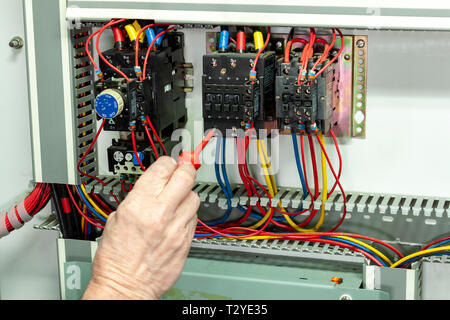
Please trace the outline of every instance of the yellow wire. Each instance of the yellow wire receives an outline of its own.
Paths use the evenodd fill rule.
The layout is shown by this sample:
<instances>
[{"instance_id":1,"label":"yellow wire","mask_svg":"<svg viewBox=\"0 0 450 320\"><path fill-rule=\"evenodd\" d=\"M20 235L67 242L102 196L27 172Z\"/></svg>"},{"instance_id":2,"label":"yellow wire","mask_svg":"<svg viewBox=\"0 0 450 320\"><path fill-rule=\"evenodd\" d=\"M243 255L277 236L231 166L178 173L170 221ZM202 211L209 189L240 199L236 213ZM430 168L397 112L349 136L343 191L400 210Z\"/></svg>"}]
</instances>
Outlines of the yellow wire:
<instances>
[{"instance_id":1,"label":"yellow wire","mask_svg":"<svg viewBox=\"0 0 450 320\"><path fill-rule=\"evenodd\" d=\"M418 256L425 255L425 254L439 252L444 251L448 251L450 250L450 246L443 246L441 247L423 250L416 252L405 257L399 260L390 266L392 268L394 268L401 264L405 261Z\"/></svg>"},{"instance_id":2,"label":"yellow wire","mask_svg":"<svg viewBox=\"0 0 450 320\"><path fill-rule=\"evenodd\" d=\"M248 228L254 229L257 228L266 222L267 220L270 216L273 210L271 207L267 212L265 216L260 220L253 225ZM267 168L265 167L266 166L262 164L262 167L265 174L264 175L265 178L269 188L269 192L271 192L271 190L270 179L269 181L266 174ZM259 140L257 140L257 144L258 150L259 152Z\"/></svg>"},{"instance_id":3,"label":"yellow wire","mask_svg":"<svg viewBox=\"0 0 450 320\"><path fill-rule=\"evenodd\" d=\"M275 180L271 171L270 163L269 165L267 165L268 159L267 148L266 150L265 144L263 140L258 140L258 150L260 157L261 164L263 168L265 177L271 197L274 197L278 191L275 184L275 191L271 182ZM289 215L283 215L283 216L289 224L292 227L296 230L300 232L316 232L318 229L323 221L319 220L318 224L314 228L310 229L301 228L291 219ZM278 204L280 210L286 212L285 208L281 204L281 200ZM269 174L269 179L265 176Z\"/></svg>"},{"instance_id":4,"label":"yellow wire","mask_svg":"<svg viewBox=\"0 0 450 320\"><path fill-rule=\"evenodd\" d=\"M392 265L393 264L391 260L388 258L382 253L373 247L369 245L366 243L354 238L346 236L335 236L336 238L340 238L344 239L349 240L358 244L376 253L377 254L385 261L390 265Z\"/></svg>"},{"instance_id":5,"label":"yellow wire","mask_svg":"<svg viewBox=\"0 0 450 320\"><path fill-rule=\"evenodd\" d=\"M322 175L322 199L321 214L318 222L314 228L316 232L322 225L325 217L325 203L327 199L327 170L326 166L327 162L324 151L321 148L321 153ZM320 130L319 134L319 138L321 141L324 149L326 148L325 147L324 138L322 133Z\"/></svg>"},{"instance_id":6,"label":"yellow wire","mask_svg":"<svg viewBox=\"0 0 450 320\"><path fill-rule=\"evenodd\" d=\"M84 195L89 202L94 208L99 213L106 219L108 219L108 215L100 208L98 206L92 199L85 190L84 184L83 186L81 183L80 187Z\"/></svg>"},{"instance_id":7,"label":"yellow wire","mask_svg":"<svg viewBox=\"0 0 450 320\"><path fill-rule=\"evenodd\" d=\"M86 218L82 217L81 222L81 228L83 233L84 233L84 229L85 219ZM83 208L82 209L84 214L86 214L86 206L87 205L83 204Z\"/></svg>"}]
</instances>

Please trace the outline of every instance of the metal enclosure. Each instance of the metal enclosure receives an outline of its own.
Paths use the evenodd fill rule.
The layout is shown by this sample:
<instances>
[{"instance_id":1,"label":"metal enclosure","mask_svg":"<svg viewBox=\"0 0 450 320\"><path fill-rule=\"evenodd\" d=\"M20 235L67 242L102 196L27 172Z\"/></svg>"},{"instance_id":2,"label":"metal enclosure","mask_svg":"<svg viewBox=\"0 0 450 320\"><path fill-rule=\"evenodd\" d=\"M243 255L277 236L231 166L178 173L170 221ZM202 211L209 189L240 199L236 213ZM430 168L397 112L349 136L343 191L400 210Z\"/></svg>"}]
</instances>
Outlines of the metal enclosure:
<instances>
[{"instance_id":1,"label":"metal enclosure","mask_svg":"<svg viewBox=\"0 0 450 320\"><path fill-rule=\"evenodd\" d=\"M371 33L380 41L380 32L424 30L450 31L450 8L437 1L417 5L406 1L401 4L389 5L367 0L354 5L332 4L328 1L278 1L275 6L272 1L248 0L245 5L240 1L194 1L168 0L163 2L149 1L24 0L28 78L34 173L35 181L74 184L80 183L76 170L77 158L87 149L82 144L90 140L96 131L90 88L77 89L78 81L88 69L76 70L75 34L92 31L88 29L77 29L80 21L106 21L112 18L135 18L206 26L219 24L291 26L342 27L357 35ZM294 290L298 299L348 299L407 299L450 298L443 288L433 290L439 281L447 284L447 261L425 260L413 266L413 270L393 270L367 266L362 256L352 255L332 247L271 242L239 243L208 241L196 241L183 275L166 298L261 298L268 299L277 298L254 291L243 297L239 292L269 277L275 282L266 291ZM407 180L396 189L387 181L381 189L382 181L373 186L365 179L360 190L350 181L351 189L348 207L349 216L342 231L369 234L400 246L407 251L418 249L421 244L448 232L450 212L449 189L441 188L438 194L432 189L423 190L423 195L409 186ZM59 239L58 244L60 283L63 299L79 298L87 281L96 244L85 242L75 244ZM194 188L199 194L203 204L202 211L220 213L226 206L226 199L215 186L213 177L207 171L213 167L206 164L199 173L198 183ZM278 196L272 199L273 205L282 200L283 205L295 208L310 205L310 199L300 200L288 171L280 172L282 189ZM219 283L230 280L229 270L240 270L245 285L236 291L216 290ZM325 203L330 225L337 221L342 206L342 199L334 196ZM188 118L200 120L202 116L198 110L202 94L195 90L189 98ZM92 182L86 189L106 193L110 190L121 190L116 180L108 177L106 188ZM95 152L103 146L100 142L87 165L97 173L103 174L101 156ZM329 276L340 271L348 281L341 287L333 287L328 283ZM232 201L233 206L248 204L243 188L236 183L237 190ZM82 275L80 285L70 289L70 276L79 267ZM189 40L204 41L204 33L195 29L185 31ZM364 154L364 140L350 145L347 139L345 149L354 152L359 146ZM364 166L348 165L346 172L356 169L353 178L365 170ZM196 62L187 57L188 61L194 62L196 89L201 88ZM304 281L292 280L299 268L307 275ZM393 121L407 112L393 110L391 114ZM289 157L293 155L286 142L282 141L281 146ZM436 99L433 92L424 94L418 105L428 100L429 95ZM285 264L280 266L273 262L274 255ZM255 261L255 254L272 257ZM389 138L383 139L378 136L379 143L390 143ZM190 56L195 57L195 49L187 47ZM254 275L246 269L251 265L257 271ZM372 100L375 104L380 100L373 99L368 102L368 111ZM196 135L192 122L188 127ZM394 141L406 144L406 138ZM438 271L443 273L441 278L434 276ZM422 108L416 106L413 111L419 112ZM414 125L414 118L405 128ZM319 208L321 203L314 203L314 208ZM414 144L404 148L415 149ZM388 123L383 119L378 125ZM87 127L80 126L90 122ZM204 272L207 265L209 272Z\"/></svg>"}]
</instances>

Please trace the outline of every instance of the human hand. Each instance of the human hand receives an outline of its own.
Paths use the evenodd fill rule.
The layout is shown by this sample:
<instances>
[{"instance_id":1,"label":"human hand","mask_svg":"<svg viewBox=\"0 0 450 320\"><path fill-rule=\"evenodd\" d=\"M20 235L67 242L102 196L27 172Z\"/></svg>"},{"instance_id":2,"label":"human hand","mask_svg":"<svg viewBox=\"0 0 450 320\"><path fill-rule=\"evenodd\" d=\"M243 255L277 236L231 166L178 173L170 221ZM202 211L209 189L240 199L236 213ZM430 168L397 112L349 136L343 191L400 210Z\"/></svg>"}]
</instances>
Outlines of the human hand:
<instances>
[{"instance_id":1,"label":"human hand","mask_svg":"<svg viewBox=\"0 0 450 320\"><path fill-rule=\"evenodd\" d=\"M172 158L166 157L160 157L138 180L133 189L119 206L108 218L102 238L94 260L91 280L84 294L83 299L157 299L173 286L180 275L190 248L192 238L194 234L197 222L197 212L200 202L199 198L192 190L194 183L196 171L191 164L182 164L178 166Z\"/></svg>"}]
</instances>

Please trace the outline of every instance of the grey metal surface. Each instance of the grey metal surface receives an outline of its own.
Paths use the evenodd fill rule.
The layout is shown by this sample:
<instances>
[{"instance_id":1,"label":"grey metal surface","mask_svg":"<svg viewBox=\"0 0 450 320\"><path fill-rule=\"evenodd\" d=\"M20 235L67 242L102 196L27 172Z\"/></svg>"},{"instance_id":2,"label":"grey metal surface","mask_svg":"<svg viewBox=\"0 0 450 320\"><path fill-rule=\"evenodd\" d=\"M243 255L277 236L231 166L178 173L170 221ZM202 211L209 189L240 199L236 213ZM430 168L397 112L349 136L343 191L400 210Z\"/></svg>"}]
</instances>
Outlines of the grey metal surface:
<instances>
[{"instance_id":1,"label":"grey metal surface","mask_svg":"<svg viewBox=\"0 0 450 320\"><path fill-rule=\"evenodd\" d=\"M76 148L76 155L74 163L78 161L88 149L96 134L97 130L96 125L97 121L94 109L94 79L94 69L88 58L85 54L84 44L92 32L92 27L88 26L83 26L79 28L70 29L71 49L71 53L72 61L70 70L71 74L73 93L73 127L78 129L73 134L74 147ZM80 164L80 170L94 176L98 176L98 153L97 146L94 146L91 152L86 157L82 164ZM87 181L86 177L81 178L76 174L75 184ZM75 168L67 168L67 170L75 171ZM84 36L77 36L82 34Z\"/></svg>"},{"instance_id":2,"label":"grey metal surface","mask_svg":"<svg viewBox=\"0 0 450 320\"><path fill-rule=\"evenodd\" d=\"M81 182L76 171L76 163L79 158L79 154L88 148L81 143L91 141L96 132L95 114L81 116L82 113L91 111L93 107L93 85L77 88L79 84L94 80L93 70L87 58L76 55L84 51L82 43L87 37L75 39L74 35L79 32L90 31L90 28L74 29L69 29L61 12L65 12L65 2L61 0L38 1L34 0L24 0L26 31L26 46L31 118L31 131L33 152L34 177L36 182L71 184L77 184ZM94 160L84 170L93 169L92 174L97 174L96 154L95 150L86 160ZM93 121L91 125L80 129L80 124ZM80 62L87 62L87 66L75 68ZM94 131L86 136L82 133L90 129ZM86 107L77 108L83 102L87 103ZM78 49L74 47L76 43L80 44Z\"/></svg>"},{"instance_id":3,"label":"grey metal surface","mask_svg":"<svg viewBox=\"0 0 450 320\"><path fill-rule=\"evenodd\" d=\"M25 24L33 24L33 34L28 34L29 26L26 26L25 43L34 42L34 61L30 60L30 49L27 45L27 65L29 78L35 77L36 83L36 88L29 84L29 95L37 94L37 104L30 98L30 109L38 108L37 118L31 117L31 127L39 131L37 135L32 129L33 151L34 160L39 159L34 165L35 177L38 182L60 182L68 180L66 166L67 160L65 126L64 120L64 105L63 80L62 75L63 67L61 51L60 8L57 0L48 1L24 1L25 11ZM39 144L40 150L34 148L35 144ZM31 19L27 17L27 13L32 15ZM42 174L35 174L39 170ZM32 72L35 67L36 74ZM37 90L33 94L32 90Z\"/></svg>"},{"instance_id":4,"label":"grey metal surface","mask_svg":"<svg viewBox=\"0 0 450 320\"><path fill-rule=\"evenodd\" d=\"M342 263L351 263L361 265L365 263L365 259L363 255L340 247L327 244L322 244L306 241L302 242L298 241L278 240L238 240L216 239L209 239L195 240L194 238L191 247L195 248L220 251L249 253L263 255L285 257L294 257L315 260L319 260L332 261Z\"/></svg>"},{"instance_id":5,"label":"grey metal surface","mask_svg":"<svg viewBox=\"0 0 450 320\"><path fill-rule=\"evenodd\" d=\"M381 290L389 293L391 300L414 300L418 298L418 292L417 288L418 278L417 271L412 269L387 268L383 268L376 266L364 266L363 273L363 288L371 290Z\"/></svg>"},{"instance_id":6,"label":"grey metal surface","mask_svg":"<svg viewBox=\"0 0 450 320\"><path fill-rule=\"evenodd\" d=\"M450 270L450 258L446 255L441 256L429 257L422 258L418 265L418 293L419 299L426 300L450 300L450 276L449 278Z\"/></svg>"},{"instance_id":7,"label":"grey metal surface","mask_svg":"<svg viewBox=\"0 0 450 320\"><path fill-rule=\"evenodd\" d=\"M282 26L314 26L360 28L375 29L407 29L450 30L450 22L446 18L450 17L450 8L443 3L431 3L416 5L406 2L393 4L376 2L368 0L347 4L322 0L318 1L280 1L276 2L263 0L245 2L233 0L224 2L216 0L206 1L185 1L181 0L165 1L98 1L91 1L69 0L67 15L68 19L91 19L102 20L114 18L126 18L133 17L143 19L154 19L159 22L167 22L209 24L277 25Z\"/></svg>"}]
</instances>

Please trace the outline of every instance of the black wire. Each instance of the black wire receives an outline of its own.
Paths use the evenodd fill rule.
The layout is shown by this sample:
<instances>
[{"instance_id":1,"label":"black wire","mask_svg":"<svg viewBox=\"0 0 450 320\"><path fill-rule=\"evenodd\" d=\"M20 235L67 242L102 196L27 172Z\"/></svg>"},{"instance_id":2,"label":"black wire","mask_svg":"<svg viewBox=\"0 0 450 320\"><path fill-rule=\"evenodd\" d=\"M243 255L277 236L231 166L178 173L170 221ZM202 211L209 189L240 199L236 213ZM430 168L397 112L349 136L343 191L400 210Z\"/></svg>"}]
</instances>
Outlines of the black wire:
<instances>
[{"instance_id":1,"label":"black wire","mask_svg":"<svg viewBox=\"0 0 450 320\"><path fill-rule=\"evenodd\" d=\"M296 28L292 27L288 35L287 42L288 42L293 39L293 38L295 34L295 29Z\"/></svg>"},{"instance_id":2,"label":"black wire","mask_svg":"<svg viewBox=\"0 0 450 320\"><path fill-rule=\"evenodd\" d=\"M68 237L72 235L70 234L69 233L66 217L61 207L60 198L57 189L56 184L50 184L51 189L52 199L57 215L59 222L60 230L62 234L63 238L67 239Z\"/></svg>"},{"instance_id":3,"label":"black wire","mask_svg":"<svg viewBox=\"0 0 450 320\"><path fill-rule=\"evenodd\" d=\"M114 211L118 209L116 208L115 208L106 201L100 194L96 194L96 195L107 207L110 211Z\"/></svg>"}]
</instances>

